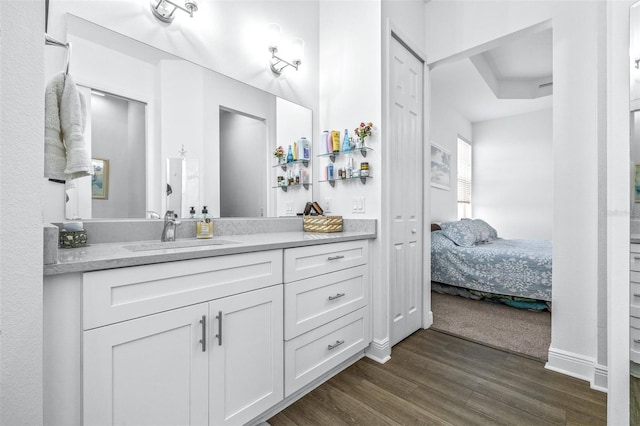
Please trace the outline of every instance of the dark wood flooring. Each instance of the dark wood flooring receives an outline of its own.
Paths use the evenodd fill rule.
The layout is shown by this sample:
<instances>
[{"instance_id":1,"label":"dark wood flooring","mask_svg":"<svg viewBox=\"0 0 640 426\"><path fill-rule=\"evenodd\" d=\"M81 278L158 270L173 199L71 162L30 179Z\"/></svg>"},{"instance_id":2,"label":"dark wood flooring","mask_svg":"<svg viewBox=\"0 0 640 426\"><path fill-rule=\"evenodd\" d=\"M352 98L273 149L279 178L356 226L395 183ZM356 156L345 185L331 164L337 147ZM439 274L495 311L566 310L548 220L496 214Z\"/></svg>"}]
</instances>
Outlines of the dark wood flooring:
<instances>
[{"instance_id":1,"label":"dark wood flooring","mask_svg":"<svg viewBox=\"0 0 640 426\"><path fill-rule=\"evenodd\" d=\"M286 425L462 425L541 425L548 424L577 425L606 424L606 394L591 390L588 383L545 369L543 363L431 330L420 330L394 347L391 360L383 364L364 358L337 375L269 420L271 426Z\"/></svg>"}]
</instances>

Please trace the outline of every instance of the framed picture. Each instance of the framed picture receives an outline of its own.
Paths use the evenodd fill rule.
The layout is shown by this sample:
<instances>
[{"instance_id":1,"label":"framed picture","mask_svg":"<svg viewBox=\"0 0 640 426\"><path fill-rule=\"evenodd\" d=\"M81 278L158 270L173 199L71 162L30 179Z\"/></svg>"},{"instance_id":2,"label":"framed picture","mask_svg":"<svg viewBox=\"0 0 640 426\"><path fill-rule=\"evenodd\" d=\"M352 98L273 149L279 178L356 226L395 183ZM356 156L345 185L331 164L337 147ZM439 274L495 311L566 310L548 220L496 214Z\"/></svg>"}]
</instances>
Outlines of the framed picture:
<instances>
[{"instance_id":1,"label":"framed picture","mask_svg":"<svg viewBox=\"0 0 640 426\"><path fill-rule=\"evenodd\" d=\"M635 166L634 188L634 202L636 203L640 203L640 164Z\"/></svg>"},{"instance_id":2,"label":"framed picture","mask_svg":"<svg viewBox=\"0 0 640 426\"><path fill-rule=\"evenodd\" d=\"M431 186L437 188L448 190L450 189L451 175L451 153L438 145L431 142Z\"/></svg>"},{"instance_id":3,"label":"framed picture","mask_svg":"<svg viewBox=\"0 0 640 426\"><path fill-rule=\"evenodd\" d=\"M92 190L92 199L108 199L109 175L109 160L97 158L92 158L92 166L93 170L91 191Z\"/></svg>"}]
</instances>

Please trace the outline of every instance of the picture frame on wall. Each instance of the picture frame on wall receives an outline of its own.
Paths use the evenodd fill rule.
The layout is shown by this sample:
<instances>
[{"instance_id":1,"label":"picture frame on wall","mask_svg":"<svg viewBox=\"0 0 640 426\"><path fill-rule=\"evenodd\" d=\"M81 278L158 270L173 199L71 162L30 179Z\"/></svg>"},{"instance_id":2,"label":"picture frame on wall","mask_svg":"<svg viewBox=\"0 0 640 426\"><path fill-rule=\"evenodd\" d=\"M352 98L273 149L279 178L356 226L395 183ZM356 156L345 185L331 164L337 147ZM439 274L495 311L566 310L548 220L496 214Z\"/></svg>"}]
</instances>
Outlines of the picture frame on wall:
<instances>
[{"instance_id":1,"label":"picture frame on wall","mask_svg":"<svg viewBox=\"0 0 640 426\"><path fill-rule=\"evenodd\" d=\"M634 186L634 202L636 203L640 203L640 164L636 165L635 165Z\"/></svg>"},{"instance_id":2,"label":"picture frame on wall","mask_svg":"<svg viewBox=\"0 0 640 426\"><path fill-rule=\"evenodd\" d=\"M437 188L445 190L450 190L451 184L451 153L442 147L432 142L431 147L430 165L431 186Z\"/></svg>"},{"instance_id":3,"label":"picture frame on wall","mask_svg":"<svg viewBox=\"0 0 640 426\"><path fill-rule=\"evenodd\" d=\"M91 190L93 200L94 199L108 199L109 177L109 159L92 158L92 166L93 170Z\"/></svg>"}]
</instances>

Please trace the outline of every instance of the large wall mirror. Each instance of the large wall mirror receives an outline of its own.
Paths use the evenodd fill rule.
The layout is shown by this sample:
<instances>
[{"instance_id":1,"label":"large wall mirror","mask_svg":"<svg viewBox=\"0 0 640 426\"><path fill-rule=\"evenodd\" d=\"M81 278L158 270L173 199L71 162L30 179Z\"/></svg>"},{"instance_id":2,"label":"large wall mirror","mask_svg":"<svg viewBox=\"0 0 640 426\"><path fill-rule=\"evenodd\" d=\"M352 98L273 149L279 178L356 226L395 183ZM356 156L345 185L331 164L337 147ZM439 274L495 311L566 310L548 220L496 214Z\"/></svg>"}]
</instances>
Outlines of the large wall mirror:
<instances>
[{"instance_id":1,"label":"large wall mirror","mask_svg":"<svg viewBox=\"0 0 640 426\"><path fill-rule=\"evenodd\" d=\"M67 40L73 44L70 73L88 102L86 139L97 175L75 180L66 188L65 218L142 218L171 209L188 218L192 206L199 214L204 205L213 217L266 217L291 216L313 197L311 185L301 185L284 192L277 184L277 177L288 172L278 165L272 151L280 145L286 148L302 137L312 139L312 114L311 110L75 16L67 14ZM60 70L59 61L45 60L45 71L48 78ZM309 161L306 172L313 177Z\"/></svg>"}]
</instances>

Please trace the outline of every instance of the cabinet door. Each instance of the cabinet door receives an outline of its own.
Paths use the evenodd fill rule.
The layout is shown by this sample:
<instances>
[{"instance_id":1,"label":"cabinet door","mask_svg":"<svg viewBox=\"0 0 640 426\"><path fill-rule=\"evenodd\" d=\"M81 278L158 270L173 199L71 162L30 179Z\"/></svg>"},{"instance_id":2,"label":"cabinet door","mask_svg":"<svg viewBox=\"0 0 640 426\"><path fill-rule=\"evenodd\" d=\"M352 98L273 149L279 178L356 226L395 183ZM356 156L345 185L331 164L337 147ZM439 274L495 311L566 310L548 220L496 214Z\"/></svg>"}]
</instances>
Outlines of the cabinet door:
<instances>
[{"instance_id":1,"label":"cabinet door","mask_svg":"<svg viewBox=\"0 0 640 426\"><path fill-rule=\"evenodd\" d=\"M207 304L199 304L99 328L84 332L83 386L84 392L84 424L188 425L197 424L206 424L208 420L208 349L204 352L200 341L203 337L203 325L201 321L207 314Z\"/></svg>"},{"instance_id":2,"label":"cabinet door","mask_svg":"<svg viewBox=\"0 0 640 426\"><path fill-rule=\"evenodd\" d=\"M211 328L210 371L210 423L214 425L233 424L244 424L283 399L283 303L282 284L253 291L217 300L210 303Z\"/></svg>"}]
</instances>

